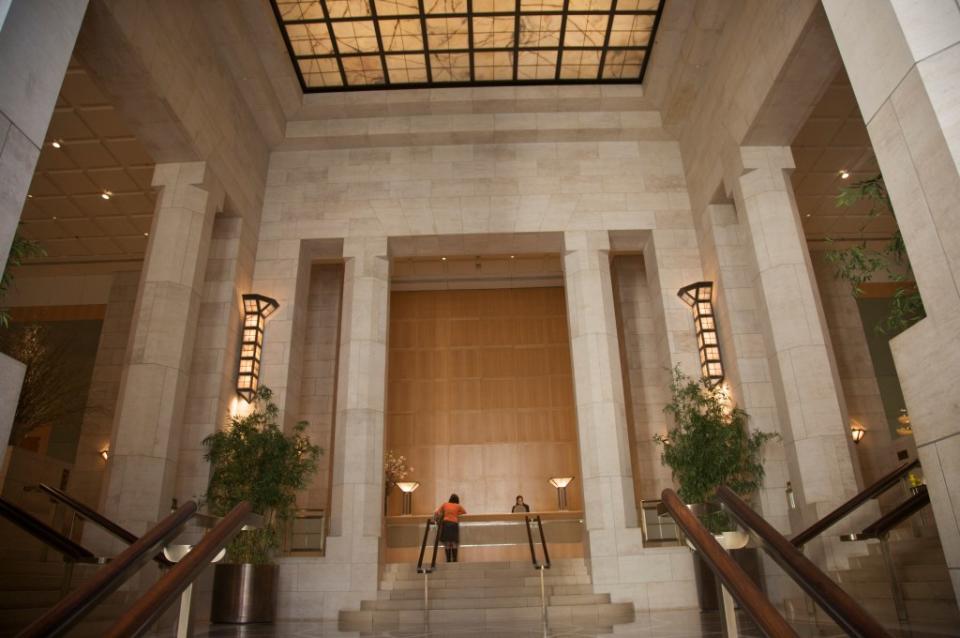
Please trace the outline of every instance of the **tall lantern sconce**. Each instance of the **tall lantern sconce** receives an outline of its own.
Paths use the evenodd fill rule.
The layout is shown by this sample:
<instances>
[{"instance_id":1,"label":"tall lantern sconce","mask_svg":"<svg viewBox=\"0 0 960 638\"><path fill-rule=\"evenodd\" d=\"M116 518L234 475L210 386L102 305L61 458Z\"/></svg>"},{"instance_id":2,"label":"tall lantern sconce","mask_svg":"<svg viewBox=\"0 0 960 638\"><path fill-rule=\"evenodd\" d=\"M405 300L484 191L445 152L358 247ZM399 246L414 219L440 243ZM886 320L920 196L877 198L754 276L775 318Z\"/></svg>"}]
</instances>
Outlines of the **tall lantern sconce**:
<instances>
[{"instance_id":1,"label":"tall lantern sconce","mask_svg":"<svg viewBox=\"0 0 960 638\"><path fill-rule=\"evenodd\" d=\"M690 306L693 310L696 333L700 358L702 376L710 387L715 387L723 381L724 374L714 313L712 303L713 282L697 282L681 288L678 292L678 297Z\"/></svg>"},{"instance_id":2,"label":"tall lantern sconce","mask_svg":"<svg viewBox=\"0 0 960 638\"><path fill-rule=\"evenodd\" d=\"M278 308L278 302L271 298L257 294L244 294L243 298L244 318L237 384L237 394L248 402L253 401L259 386L259 377L265 320Z\"/></svg>"}]
</instances>

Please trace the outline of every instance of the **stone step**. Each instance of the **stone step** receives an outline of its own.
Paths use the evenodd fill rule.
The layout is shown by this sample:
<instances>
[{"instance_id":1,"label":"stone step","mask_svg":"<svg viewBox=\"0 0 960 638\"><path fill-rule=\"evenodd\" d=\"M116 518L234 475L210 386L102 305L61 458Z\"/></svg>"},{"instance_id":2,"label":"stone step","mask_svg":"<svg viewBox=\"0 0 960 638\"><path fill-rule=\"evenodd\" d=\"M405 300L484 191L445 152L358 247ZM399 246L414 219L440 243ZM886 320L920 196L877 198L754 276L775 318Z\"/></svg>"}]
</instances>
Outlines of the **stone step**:
<instances>
[{"instance_id":1,"label":"stone step","mask_svg":"<svg viewBox=\"0 0 960 638\"><path fill-rule=\"evenodd\" d=\"M908 619L920 623L938 623L960 625L960 614L954 601L934 600L905 600ZM896 622L897 618L896 608L891 600L873 599L868 598L859 601L865 610L880 621Z\"/></svg>"},{"instance_id":2,"label":"stone step","mask_svg":"<svg viewBox=\"0 0 960 638\"><path fill-rule=\"evenodd\" d=\"M341 629L359 629L375 627L421 626L425 620L429 622L433 631L438 631L434 624L445 624L460 627L467 623L485 624L511 622L536 622L542 618L542 609L538 606L477 609L432 609L427 612L420 610L343 610L339 614ZM610 627L614 624L632 622L635 616L632 603L608 603L588 605L548 606L548 619L552 622L573 622L584 625Z\"/></svg>"},{"instance_id":3,"label":"stone step","mask_svg":"<svg viewBox=\"0 0 960 638\"><path fill-rule=\"evenodd\" d=\"M40 608L44 609L52 606L61 598L59 590L47 589L36 590L22 589L5 591L0 598L0 610L17 609L31 609Z\"/></svg>"},{"instance_id":4,"label":"stone step","mask_svg":"<svg viewBox=\"0 0 960 638\"><path fill-rule=\"evenodd\" d=\"M79 626L70 632L70 636L97 636L122 614L128 605L109 602L104 602L93 609ZM21 608L0 610L0 636L10 636L14 635L38 618L46 611L47 607Z\"/></svg>"},{"instance_id":5,"label":"stone step","mask_svg":"<svg viewBox=\"0 0 960 638\"><path fill-rule=\"evenodd\" d=\"M945 559L941 549L936 548L915 551L891 554L891 558L895 566L908 565L945 565ZM879 553L870 553L866 555L850 557L850 567L885 567L883 555Z\"/></svg>"},{"instance_id":6,"label":"stone step","mask_svg":"<svg viewBox=\"0 0 960 638\"><path fill-rule=\"evenodd\" d=\"M437 564L443 564L455 569L464 571L502 569L517 569L530 568L531 564L529 560L515 561L490 561L446 563L441 553ZM566 566L577 566L585 568L587 563L581 558L561 559L552 561L552 568L560 569ZM412 563L388 563L383 570L385 574L393 572L404 572L415 568Z\"/></svg>"},{"instance_id":7,"label":"stone step","mask_svg":"<svg viewBox=\"0 0 960 638\"><path fill-rule=\"evenodd\" d=\"M440 587L452 589L459 588L494 587L515 587L534 586L539 587L539 576L531 574L525 577L501 578L452 579L440 582L431 575L430 582L431 589ZM552 586L559 585L585 585L591 583L590 577L586 575L547 575L544 579L545 583ZM381 581L381 589L386 590L423 589L422 577L418 580L408 579L393 581Z\"/></svg>"},{"instance_id":8,"label":"stone step","mask_svg":"<svg viewBox=\"0 0 960 638\"><path fill-rule=\"evenodd\" d=\"M542 604L538 592L536 595L518 596L505 596L481 598L435 598L431 596L429 604L430 609L485 609L515 607L538 607ZM588 605L605 604L611 602L608 594L592 594L585 594L548 597L548 605L555 606ZM404 610L423 609L423 599L413 599L362 601L360 609L369 610Z\"/></svg>"},{"instance_id":9,"label":"stone step","mask_svg":"<svg viewBox=\"0 0 960 638\"><path fill-rule=\"evenodd\" d=\"M60 591L64 579L63 575L51 576L53 575L41 575L21 574L19 575L0 575L0 592L5 592L1 595L6 596L6 592L22 590L35 590ZM75 578L72 583L76 585L77 581Z\"/></svg>"},{"instance_id":10,"label":"stone step","mask_svg":"<svg viewBox=\"0 0 960 638\"><path fill-rule=\"evenodd\" d=\"M450 580L459 580L473 578L509 578L528 575L537 571L530 563L520 567L511 567L507 569L458 569L458 563L439 563L434 571L430 574L430 578L442 578ZM417 573L416 568L412 568L402 571L385 572L381 578L385 581L410 580L423 580L423 574ZM579 565L560 565L546 570L547 574L576 575L587 574L587 566Z\"/></svg>"},{"instance_id":11,"label":"stone step","mask_svg":"<svg viewBox=\"0 0 960 638\"><path fill-rule=\"evenodd\" d=\"M431 599L450 598L479 598L503 596L540 596L539 585L524 587L507 587L503 588L487 587L440 588L431 586L429 594ZM379 594L381 600L398 600L423 599L423 587L415 589L380 590ZM546 587L546 593L551 596L560 595L575 595L592 593L592 585L551 585Z\"/></svg>"},{"instance_id":12,"label":"stone step","mask_svg":"<svg viewBox=\"0 0 960 638\"><path fill-rule=\"evenodd\" d=\"M66 566L64 562L60 560L54 561L22 561L13 560L0 563L0 577L6 577L16 574L44 575L53 576L63 574Z\"/></svg>"}]
</instances>

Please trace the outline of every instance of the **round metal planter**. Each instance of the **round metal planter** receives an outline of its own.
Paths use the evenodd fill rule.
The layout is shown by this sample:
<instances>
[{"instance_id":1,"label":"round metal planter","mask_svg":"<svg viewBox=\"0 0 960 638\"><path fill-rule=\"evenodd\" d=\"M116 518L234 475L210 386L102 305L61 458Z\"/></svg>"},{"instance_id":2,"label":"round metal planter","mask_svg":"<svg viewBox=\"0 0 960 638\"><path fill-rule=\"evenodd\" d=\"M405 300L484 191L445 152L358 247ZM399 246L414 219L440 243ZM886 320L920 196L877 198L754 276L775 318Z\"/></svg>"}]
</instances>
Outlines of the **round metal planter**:
<instances>
[{"instance_id":1,"label":"round metal planter","mask_svg":"<svg viewBox=\"0 0 960 638\"><path fill-rule=\"evenodd\" d=\"M277 595L278 573L278 565L228 564L216 564L215 569L211 613L211 621L215 623L227 623L240 624L273 622Z\"/></svg>"}]
</instances>

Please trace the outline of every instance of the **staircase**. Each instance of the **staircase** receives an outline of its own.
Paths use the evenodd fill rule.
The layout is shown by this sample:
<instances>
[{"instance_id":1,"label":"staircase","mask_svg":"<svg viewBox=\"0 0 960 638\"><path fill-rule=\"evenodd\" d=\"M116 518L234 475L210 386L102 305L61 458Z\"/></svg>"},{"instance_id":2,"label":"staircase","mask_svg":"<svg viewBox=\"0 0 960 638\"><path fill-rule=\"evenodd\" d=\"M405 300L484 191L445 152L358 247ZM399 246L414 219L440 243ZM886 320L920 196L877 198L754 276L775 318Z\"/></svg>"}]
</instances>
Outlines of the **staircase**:
<instances>
[{"instance_id":1,"label":"staircase","mask_svg":"<svg viewBox=\"0 0 960 638\"><path fill-rule=\"evenodd\" d=\"M480 563L441 563L429 578L429 612L424 611L424 577L410 564L388 564L385 569L378 600L363 601L360 610L344 610L340 612L340 624L343 629L356 630L382 626L421 625L425 623L482 623L540 622L542 615L539 573L527 562L484 562ZM594 594L590 577L583 559L555 560L551 569L545 570L544 575L548 620L552 623L570 623L601 628L634 621L633 603L612 603L609 594Z\"/></svg>"},{"instance_id":2,"label":"staircase","mask_svg":"<svg viewBox=\"0 0 960 638\"><path fill-rule=\"evenodd\" d=\"M32 622L60 600L65 564L60 559L47 561L35 560L29 561L5 560L0 567L0 636L13 636ZM127 607L122 592L115 592L109 598L99 605L70 633L71 637L99 636L122 612ZM93 565L76 565L72 582L74 588L98 568Z\"/></svg>"},{"instance_id":3,"label":"staircase","mask_svg":"<svg viewBox=\"0 0 960 638\"><path fill-rule=\"evenodd\" d=\"M930 623L960 626L960 616L940 542L936 537L913 537L908 527L895 530L891 533L888 543L903 594L909 623ZM880 621L897 622L897 614L888 569L884 561L879 542L869 542L867 555L850 558L850 568L834 574L838 583L846 590L872 615Z\"/></svg>"}]
</instances>

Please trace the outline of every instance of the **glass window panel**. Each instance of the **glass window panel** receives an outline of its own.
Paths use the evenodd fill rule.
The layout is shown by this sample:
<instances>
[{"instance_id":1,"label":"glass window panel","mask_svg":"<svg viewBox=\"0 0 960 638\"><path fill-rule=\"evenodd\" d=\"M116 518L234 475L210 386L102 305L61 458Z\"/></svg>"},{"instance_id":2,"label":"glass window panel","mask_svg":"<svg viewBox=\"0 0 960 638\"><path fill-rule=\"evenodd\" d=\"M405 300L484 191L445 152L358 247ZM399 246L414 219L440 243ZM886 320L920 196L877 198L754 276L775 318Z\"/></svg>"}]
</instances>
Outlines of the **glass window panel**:
<instances>
[{"instance_id":1,"label":"glass window panel","mask_svg":"<svg viewBox=\"0 0 960 638\"><path fill-rule=\"evenodd\" d=\"M288 25L288 35L295 54L298 56L332 54L332 46L328 28L325 23L312 23L310 24L300 24Z\"/></svg>"},{"instance_id":2,"label":"glass window panel","mask_svg":"<svg viewBox=\"0 0 960 638\"><path fill-rule=\"evenodd\" d=\"M457 49L464 49L468 47L468 30L466 18L427 18L428 41L430 50Z\"/></svg>"},{"instance_id":3,"label":"glass window panel","mask_svg":"<svg viewBox=\"0 0 960 638\"><path fill-rule=\"evenodd\" d=\"M654 11L658 9L659 5L659 0L618 0L617 7L617 11L635 11L639 10L650 11Z\"/></svg>"},{"instance_id":4,"label":"glass window panel","mask_svg":"<svg viewBox=\"0 0 960 638\"><path fill-rule=\"evenodd\" d=\"M299 60L299 64L307 86L316 87L342 86L342 80L336 60L332 58L319 59Z\"/></svg>"},{"instance_id":5,"label":"glass window panel","mask_svg":"<svg viewBox=\"0 0 960 638\"><path fill-rule=\"evenodd\" d=\"M469 54L463 53L453 53L455 54L441 53L435 54L431 53L430 60L433 80L436 82L461 82L470 80L469 59Z\"/></svg>"},{"instance_id":6,"label":"glass window panel","mask_svg":"<svg viewBox=\"0 0 960 638\"><path fill-rule=\"evenodd\" d=\"M563 8L563 0L521 0L521 13L541 11L561 11Z\"/></svg>"},{"instance_id":7,"label":"glass window panel","mask_svg":"<svg viewBox=\"0 0 960 638\"><path fill-rule=\"evenodd\" d=\"M423 54L407 54L403 55L387 55L386 58L391 83L421 83L427 81L425 58Z\"/></svg>"},{"instance_id":8,"label":"glass window panel","mask_svg":"<svg viewBox=\"0 0 960 638\"><path fill-rule=\"evenodd\" d=\"M383 71L379 56L375 55L346 57L342 58L345 73L347 77L347 84L352 85L359 85L380 84L384 83Z\"/></svg>"},{"instance_id":9,"label":"glass window panel","mask_svg":"<svg viewBox=\"0 0 960 638\"><path fill-rule=\"evenodd\" d=\"M589 11L608 12L611 6L611 0L570 0L569 5L569 11Z\"/></svg>"},{"instance_id":10,"label":"glass window panel","mask_svg":"<svg viewBox=\"0 0 960 638\"><path fill-rule=\"evenodd\" d=\"M323 9L318 0L277 0L277 6L283 20L324 19Z\"/></svg>"},{"instance_id":11,"label":"glass window panel","mask_svg":"<svg viewBox=\"0 0 960 638\"><path fill-rule=\"evenodd\" d=\"M601 52L599 50L581 51L575 51L565 50L563 54L561 70L561 79L589 79L597 77Z\"/></svg>"},{"instance_id":12,"label":"glass window panel","mask_svg":"<svg viewBox=\"0 0 960 638\"><path fill-rule=\"evenodd\" d=\"M334 32L340 53L375 52L379 50L374 27L372 21L345 22L333 23Z\"/></svg>"},{"instance_id":13,"label":"glass window panel","mask_svg":"<svg viewBox=\"0 0 960 638\"><path fill-rule=\"evenodd\" d=\"M474 48L479 49L512 47L515 21L514 17L479 17L473 19L474 41Z\"/></svg>"},{"instance_id":14,"label":"glass window panel","mask_svg":"<svg viewBox=\"0 0 960 638\"><path fill-rule=\"evenodd\" d=\"M702 345L717 345L717 339L716 332L712 331L708 331L701 334L702 341Z\"/></svg>"},{"instance_id":15,"label":"glass window panel","mask_svg":"<svg viewBox=\"0 0 960 638\"><path fill-rule=\"evenodd\" d=\"M556 70L557 51L521 51L518 60L518 79L525 80L545 80L554 78Z\"/></svg>"},{"instance_id":16,"label":"glass window panel","mask_svg":"<svg viewBox=\"0 0 960 638\"><path fill-rule=\"evenodd\" d=\"M251 389L255 387L253 377L250 375L241 373L238 377L237 385L238 389Z\"/></svg>"},{"instance_id":17,"label":"glass window panel","mask_svg":"<svg viewBox=\"0 0 960 638\"><path fill-rule=\"evenodd\" d=\"M629 47L646 46L649 42L655 16L641 15L614 15L609 44L612 47Z\"/></svg>"},{"instance_id":18,"label":"glass window panel","mask_svg":"<svg viewBox=\"0 0 960 638\"><path fill-rule=\"evenodd\" d=\"M363 17L371 15L370 8L367 0L326 0L328 10L331 19L346 17Z\"/></svg>"},{"instance_id":19,"label":"glass window panel","mask_svg":"<svg viewBox=\"0 0 960 638\"><path fill-rule=\"evenodd\" d=\"M375 0L375 4L378 16L407 15L419 15L419 5L417 0Z\"/></svg>"},{"instance_id":20,"label":"glass window panel","mask_svg":"<svg viewBox=\"0 0 960 638\"><path fill-rule=\"evenodd\" d=\"M386 51L410 51L423 50L422 32L419 20L413 19L388 19L379 21L383 43Z\"/></svg>"},{"instance_id":21,"label":"glass window panel","mask_svg":"<svg viewBox=\"0 0 960 638\"><path fill-rule=\"evenodd\" d=\"M558 15L546 15L542 16L535 15L531 16L522 16L520 27L520 47L559 47L559 36L562 17Z\"/></svg>"},{"instance_id":22,"label":"glass window panel","mask_svg":"<svg viewBox=\"0 0 960 638\"><path fill-rule=\"evenodd\" d=\"M583 46L588 47L602 47L605 37L606 28L609 21L609 15L571 15L567 18L564 43L565 47Z\"/></svg>"},{"instance_id":23,"label":"glass window panel","mask_svg":"<svg viewBox=\"0 0 960 638\"><path fill-rule=\"evenodd\" d=\"M424 0L425 4L425 8L427 15L436 14L467 14L467 4L466 0Z\"/></svg>"},{"instance_id":24,"label":"glass window panel","mask_svg":"<svg viewBox=\"0 0 960 638\"><path fill-rule=\"evenodd\" d=\"M473 9L474 13L499 13L504 12L511 13L515 13L516 5L515 0L473 0Z\"/></svg>"},{"instance_id":25,"label":"glass window panel","mask_svg":"<svg viewBox=\"0 0 960 638\"><path fill-rule=\"evenodd\" d=\"M478 52L474 54L475 78L478 82L489 81L497 81L512 80L513 74L513 58L512 53L506 52Z\"/></svg>"}]
</instances>

